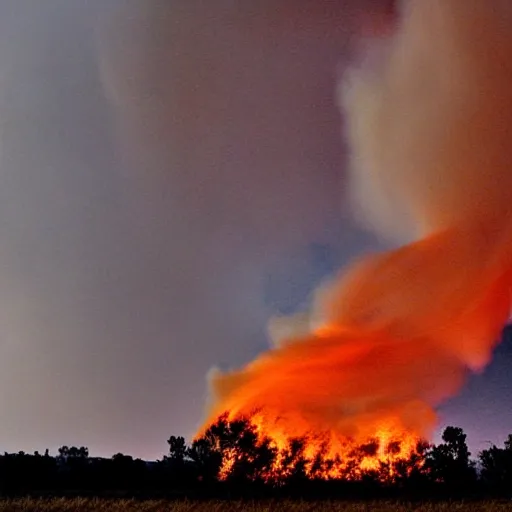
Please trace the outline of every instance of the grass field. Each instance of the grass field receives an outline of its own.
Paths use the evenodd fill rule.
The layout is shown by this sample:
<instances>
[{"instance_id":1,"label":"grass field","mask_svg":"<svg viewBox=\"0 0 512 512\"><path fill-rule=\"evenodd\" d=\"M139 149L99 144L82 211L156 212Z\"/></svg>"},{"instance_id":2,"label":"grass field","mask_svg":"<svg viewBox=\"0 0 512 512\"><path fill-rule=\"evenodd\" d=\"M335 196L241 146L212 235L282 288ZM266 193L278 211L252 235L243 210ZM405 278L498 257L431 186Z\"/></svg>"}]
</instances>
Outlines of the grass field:
<instances>
[{"instance_id":1,"label":"grass field","mask_svg":"<svg viewBox=\"0 0 512 512\"><path fill-rule=\"evenodd\" d=\"M139 502L128 500L67 499L37 500L33 499L22 499L18 500L0 500L0 512L79 512L83 511L98 512L195 512L318 512L450 512L499 512L512 511L512 503L496 502L463 503L419 504L402 504L391 502L363 503L319 502L279 502L257 503L227 502L206 502L202 503L182 501L176 502L154 501Z\"/></svg>"}]
</instances>

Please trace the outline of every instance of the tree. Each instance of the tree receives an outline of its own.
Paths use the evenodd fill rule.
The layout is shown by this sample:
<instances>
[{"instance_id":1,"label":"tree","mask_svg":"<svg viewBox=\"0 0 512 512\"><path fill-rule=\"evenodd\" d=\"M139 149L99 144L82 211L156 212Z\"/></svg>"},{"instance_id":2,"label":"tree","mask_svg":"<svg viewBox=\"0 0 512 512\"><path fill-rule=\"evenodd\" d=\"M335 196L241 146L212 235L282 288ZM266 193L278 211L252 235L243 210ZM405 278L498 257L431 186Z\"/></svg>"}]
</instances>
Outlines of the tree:
<instances>
[{"instance_id":1,"label":"tree","mask_svg":"<svg viewBox=\"0 0 512 512\"><path fill-rule=\"evenodd\" d=\"M493 445L488 449L479 453L479 460L481 468L481 479L487 489L494 493L509 495L512 488L512 434L509 434L504 444L504 448L499 448Z\"/></svg>"},{"instance_id":2,"label":"tree","mask_svg":"<svg viewBox=\"0 0 512 512\"><path fill-rule=\"evenodd\" d=\"M226 470L220 477L232 485L242 486L250 482L261 482L267 480L270 474L276 454L276 450L269 439L258 434L256 428L248 418L241 418L231 421L226 414L219 418L217 422L209 427L202 437L194 442L188 456L193 460L200 463L203 469L207 469L211 478L211 471L216 469L218 477L221 470Z\"/></svg>"},{"instance_id":3,"label":"tree","mask_svg":"<svg viewBox=\"0 0 512 512\"><path fill-rule=\"evenodd\" d=\"M168 459L176 466L180 466L184 464L185 459L187 452L187 446L184 437L171 436L167 442L169 445L169 454Z\"/></svg>"},{"instance_id":4,"label":"tree","mask_svg":"<svg viewBox=\"0 0 512 512\"><path fill-rule=\"evenodd\" d=\"M217 446L214 438L207 431L205 435L193 441L192 445L187 452L187 456L194 464L196 471L197 479L205 483L210 484L217 480L222 464L222 454L220 450Z\"/></svg>"},{"instance_id":5,"label":"tree","mask_svg":"<svg viewBox=\"0 0 512 512\"><path fill-rule=\"evenodd\" d=\"M307 465L311 462L305 455L306 438L293 438L289 440L287 448L283 451L280 472L283 474L278 476L283 476L287 485L292 487L292 490L303 483L307 478Z\"/></svg>"},{"instance_id":6,"label":"tree","mask_svg":"<svg viewBox=\"0 0 512 512\"><path fill-rule=\"evenodd\" d=\"M167 441L169 448L169 452L168 456L165 456L163 462L163 470L165 473L169 482L176 488L184 488L190 483L191 477L191 468L186 459L187 457L188 449L184 437L171 436Z\"/></svg>"},{"instance_id":7,"label":"tree","mask_svg":"<svg viewBox=\"0 0 512 512\"><path fill-rule=\"evenodd\" d=\"M392 465L392 480L394 484L403 489L413 492L418 492L424 490L428 482L428 469L425 462L428 453L432 446L425 441L421 440L416 445L415 450L405 459L396 459Z\"/></svg>"},{"instance_id":8,"label":"tree","mask_svg":"<svg viewBox=\"0 0 512 512\"><path fill-rule=\"evenodd\" d=\"M475 465L470 459L470 453L466 443L466 435L461 428L449 426L444 431L442 437L443 443L432 447L430 451L427 455L426 464L426 468L433 481L444 486L447 490L459 493L476 482L476 476Z\"/></svg>"},{"instance_id":9,"label":"tree","mask_svg":"<svg viewBox=\"0 0 512 512\"><path fill-rule=\"evenodd\" d=\"M90 471L89 462L89 449L83 446L79 448L74 446L62 446L58 451L57 461L62 477L62 482L64 486L77 487L83 486L85 483L89 483Z\"/></svg>"},{"instance_id":10,"label":"tree","mask_svg":"<svg viewBox=\"0 0 512 512\"><path fill-rule=\"evenodd\" d=\"M65 462L72 461L84 461L88 459L89 455L88 448L83 446L79 448L74 446L70 447L64 445L58 449L58 457L61 461Z\"/></svg>"},{"instance_id":11,"label":"tree","mask_svg":"<svg viewBox=\"0 0 512 512\"><path fill-rule=\"evenodd\" d=\"M448 426L444 431L442 437L445 444L444 445L452 459L460 463L464 467L469 464L470 453L466 441L466 434L464 433L462 428Z\"/></svg>"}]
</instances>

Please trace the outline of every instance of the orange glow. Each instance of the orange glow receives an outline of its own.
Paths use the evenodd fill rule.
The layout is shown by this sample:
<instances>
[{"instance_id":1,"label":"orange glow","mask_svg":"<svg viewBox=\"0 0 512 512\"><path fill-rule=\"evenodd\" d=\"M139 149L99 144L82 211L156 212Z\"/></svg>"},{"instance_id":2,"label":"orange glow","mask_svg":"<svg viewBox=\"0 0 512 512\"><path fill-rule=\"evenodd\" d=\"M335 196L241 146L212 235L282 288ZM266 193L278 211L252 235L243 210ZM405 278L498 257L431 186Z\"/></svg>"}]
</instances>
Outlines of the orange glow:
<instances>
[{"instance_id":1,"label":"orange glow","mask_svg":"<svg viewBox=\"0 0 512 512\"><path fill-rule=\"evenodd\" d=\"M326 324L305 338L289 340L263 354L240 370L214 376L210 382L216 400L212 407L206 425L213 423L227 410L231 420L243 417L251 418L261 435L270 437L278 449L284 450L290 438L306 438L305 454L312 459L325 444L327 458L341 460L322 477L332 477L342 474L350 462L354 449L375 439L380 447L374 455L363 457L354 471L356 477L361 471L378 468L380 464L410 457L420 439L428 439L436 422L435 406L459 391L469 367L478 368L486 364L508 314L510 274L505 265L483 266L454 284L459 258L470 257L473 265L478 257L469 253L472 241L461 231L439 235L379 256L375 256L356 266L330 291L323 293ZM386 447L395 440L401 444L397 454L388 453ZM390 306L396 311L404 310L403 316L388 315Z\"/></svg>"},{"instance_id":2,"label":"orange glow","mask_svg":"<svg viewBox=\"0 0 512 512\"><path fill-rule=\"evenodd\" d=\"M384 478L392 478L393 464L399 460L408 460L416 451L420 438L412 433L406 432L390 421L376 429L374 435L370 438L349 439L338 436L335 431L327 432L315 432L305 433L298 430L290 432L285 430L279 423L279 419L275 417L271 419L266 413L260 411L250 418L251 423L255 426L259 436L271 438L273 448L277 448L278 452L272 471L266 478L278 481L288 475L294 468L285 466L284 457L291 439L301 436L305 441L303 454L307 461L306 468L306 473L309 478L332 479L342 478L349 479L359 479L365 471L380 471L383 465L388 465L388 471ZM234 453L224 452L224 462L220 474L221 479L228 477L234 462ZM315 459L320 456L322 462L329 461L329 467L315 467ZM227 417L232 421L238 419L234 413Z\"/></svg>"}]
</instances>

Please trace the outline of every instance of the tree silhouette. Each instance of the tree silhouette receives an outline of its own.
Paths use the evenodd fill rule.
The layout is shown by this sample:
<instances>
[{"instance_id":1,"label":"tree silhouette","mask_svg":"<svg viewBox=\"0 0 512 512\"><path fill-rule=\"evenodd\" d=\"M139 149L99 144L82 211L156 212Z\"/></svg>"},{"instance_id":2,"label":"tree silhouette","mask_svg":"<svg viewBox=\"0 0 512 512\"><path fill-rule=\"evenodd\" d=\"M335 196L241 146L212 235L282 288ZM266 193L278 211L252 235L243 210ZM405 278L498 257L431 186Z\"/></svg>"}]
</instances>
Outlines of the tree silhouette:
<instances>
[{"instance_id":1,"label":"tree silhouette","mask_svg":"<svg viewBox=\"0 0 512 512\"><path fill-rule=\"evenodd\" d=\"M426 468L432 480L438 484L442 484L455 492L459 492L476 482L476 476L475 465L470 459L470 453L466 443L466 435L461 428L449 426L444 431L442 437L443 443L432 447L427 455L426 464Z\"/></svg>"},{"instance_id":2,"label":"tree silhouette","mask_svg":"<svg viewBox=\"0 0 512 512\"><path fill-rule=\"evenodd\" d=\"M481 470L481 479L485 486L493 493L509 495L512 493L512 434L510 434L504 444L504 448L499 448L493 445L488 449L482 451L479 455L479 459Z\"/></svg>"},{"instance_id":3,"label":"tree silhouette","mask_svg":"<svg viewBox=\"0 0 512 512\"><path fill-rule=\"evenodd\" d=\"M70 447L65 445L58 449L58 457L62 462L66 463L70 461L73 462L79 461L82 462L87 460L89 456L88 448L83 446L79 448L74 446Z\"/></svg>"},{"instance_id":4,"label":"tree silhouette","mask_svg":"<svg viewBox=\"0 0 512 512\"><path fill-rule=\"evenodd\" d=\"M191 446L187 451L187 456L194 464L196 471L196 476L198 480L210 485L217 480L222 465L223 455L217 444L215 439L208 430L201 438L194 440Z\"/></svg>"},{"instance_id":5,"label":"tree silhouette","mask_svg":"<svg viewBox=\"0 0 512 512\"><path fill-rule=\"evenodd\" d=\"M272 469L277 451L272 445L271 440L258 434L256 427L247 418L241 418L234 420L229 420L227 415L222 415L215 424L210 426L202 437L194 441L191 448L187 453L188 457L198 465L202 477L211 481L214 471L218 477L220 471L223 471L222 478L229 484L243 486L252 483L267 481Z\"/></svg>"},{"instance_id":6,"label":"tree silhouette","mask_svg":"<svg viewBox=\"0 0 512 512\"><path fill-rule=\"evenodd\" d=\"M307 467L310 462L305 455L306 438L293 438L289 440L287 447L282 455L281 472L284 479L284 483L290 487L297 487L304 483L307 478Z\"/></svg>"},{"instance_id":7,"label":"tree silhouette","mask_svg":"<svg viewBox=\"0 0 512 512\"><path fill-rule=\"evenodd\" d=\"M512 487L512 435L508 436L501 449L493 445L479 454L480 475L476 473L466 442L466 435L461 428L447 427L443 433L442 442L435 447L421 441L407 459L396 457L401 451L399 439L381 447L376 440L371 440L351 450L348 441L343 459L331 455L329 440L320 436L313 441L319 447L316 453L310 453L311 440L303 438L290 439L283 449L277 450L275 442L261 434L259 428L246 418L231 420L224 414L188 447L183 437L169 436L168 452L160 462L148 463L117 452L111 459L91 458L86 447L62 446L54 458L48 452L29 454L22 452L0 456L0 494L10 496L44 492L48 494L83 494L135 496L139 491L151 496L181 495L192 498L219 497L253 498L275 496L308 498L319 498L434 497L457 498L474 496L474 490L509 497ZM382 461L376 463L375 455Z\"/></svg>"},{"instance_id":8,"label":"tree silhouette","mask_svg":"<svg viewBox=\"0 0 512 512\"><path fill-rule=\"evenodd\" d=\"M246 418L242 418L232 421L227 421L219 431L223 436L219 439L220 443L223 448L223 453L224 457L230 459L231 468L228 473L226 479L229 483L240 485L255 480L258 476L255 462L256 462L258 451L258 435L254 426Z\"/></svg>"},{"instance_id":9,"label":"tree silhouette","mask_svg":"<svg viewBox=\"0 0 512 512\"><path fill-rule=\"evenodd\" d=\"M169 445L169 458L174 462L183 464L187 453L187 448L186 443L184 437L179 437L171 436L167 442Z\"/></svg>"}]
</instances>

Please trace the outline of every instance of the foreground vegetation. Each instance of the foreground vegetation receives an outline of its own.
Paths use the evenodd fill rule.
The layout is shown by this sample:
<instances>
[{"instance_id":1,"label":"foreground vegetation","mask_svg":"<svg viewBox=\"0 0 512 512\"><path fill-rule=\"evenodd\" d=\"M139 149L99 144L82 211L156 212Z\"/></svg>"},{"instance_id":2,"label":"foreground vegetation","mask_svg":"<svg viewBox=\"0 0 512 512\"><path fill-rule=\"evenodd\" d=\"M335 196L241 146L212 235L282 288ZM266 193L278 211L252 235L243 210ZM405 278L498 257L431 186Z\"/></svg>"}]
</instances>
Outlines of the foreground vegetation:
<instances>
[{"instance_id":1,"label":"foreground vegetation","mask_svg":"<svg viewBox=\"0 0 512 512\"><path fill-rule=\"evenodd\" d=\"M381 449L376 441L355 448L344 460L331 460L324 451L312 456L306 455L303 440L294 439L279 452L257 434L253 425L246 420L228 421L224 418L210 428L203 438L195 440L191 446L187 446L184 439L170 436L168 453L162 460L150 463L120 454L108 459L90 457L86 448L62 447L57 456L21 453L0 455L0 497L12 499L26 497L41 498L135 498L140 501L154 499L195 500L204 502L211 499L244 500L332 500L386 499L391 500L427 500L512 498L512 434L501 448L494 446L480 453L477 461L471 460L464 433L461 428L447 427L443 435L443 442L437 445L420 443L407 459L392 459L397 447L395 442L390 444L389 458L380 459L371 469L363 469L361 462ZM149 510L159 510L156 504L144 501ZM10 502L4 510L15 510L16 502ZM133 507L135 503L122 502L122 506ZM168 510L182 510L170 505L166 505ZM178 506L187 508L187 502L180 502ZM332 477L331 468L340 469ZM219 510L229 510L224 503Z\"/></svg>"},{"instance_id":2,"label":"foreground vegetation","mask_svg":"<svg viewBox=\"0 0 512 512\"><path fill-rule=\"evenodd\" d=\"M0 501L0 512L135 512L487 512L507 512L512 511L512 502L489 501L470 503L459 502L425 503L374 502L368 503L316 502L278 501L271 502L209 501L200 503L188 501L179 501L173 502L161 501L109 500L79 499L54 499L48 500L26 499Z\"/></svg>"}]
</instances>

